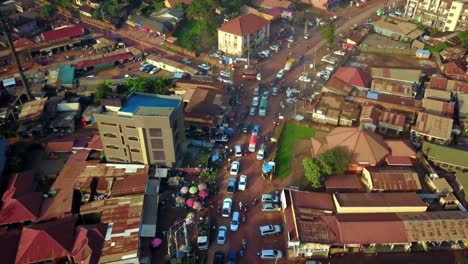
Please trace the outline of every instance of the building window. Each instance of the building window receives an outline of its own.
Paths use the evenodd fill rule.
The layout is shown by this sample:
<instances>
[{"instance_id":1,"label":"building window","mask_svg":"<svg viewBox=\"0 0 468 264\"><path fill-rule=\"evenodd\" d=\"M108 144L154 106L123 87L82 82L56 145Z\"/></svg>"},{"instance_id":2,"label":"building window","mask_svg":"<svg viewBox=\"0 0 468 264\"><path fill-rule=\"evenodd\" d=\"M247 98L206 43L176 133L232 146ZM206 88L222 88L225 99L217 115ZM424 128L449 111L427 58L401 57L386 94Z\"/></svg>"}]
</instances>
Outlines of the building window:
<instances>
[{"instance_id":1,"label":"building window","mask_svg":"<svg viewBox=\"0 0 468 264\"><path fill-rule=\"evenodd\" d=\"M162 149L164 148L163 141L162 139L151 139L152 150L153 149Z\"/></svg>"},{"instance_id":2,"label":"building window","mask_svg":"<svg viewBox=\"0 0 468 264\"><path fill-rule=\"evenodd\" d=\"M118 137L114 134L110 133L104 133L103 136L106 137L111 138L115 138Z\"/></svg>"},{"instance_id":3,"label":"building window","mask_svg":"<svg viewBox=\"0 0 468 264\"><path fill-rule=\"evenodd\" d=\"M136 127L134 126L126 126L126 128L132 129L136 129Z\"/></svg>"},{"instance_id":4,"label":"building window","mask_svg":"<svg viewBox=\"0 0 468 264\"><path fill-rule=\"evenodd\" d=\"M130 149L130 151L136 153L140 153L140 150L138 149Z\"/></svg>"},{"instance_id":5,"label":"building window","mask_svg":"<svg viewBox=\"0 0 468 264\"><path fill-rule=\"evenodd\" d=\"M106 148L118 150L120 148L114 145L106 145Z\"/></svg>"},{"instance_id":6,"label":"building window","mask_svg":"<svg viewBox=\"0 0 468 264\"><path fill-rule=\"evenodd\" d=\"M165 159L164 151L153 151L153 156L155 160L160 161L164 161Z\"/></svg>"},{"instance_id":7,"label":"building window","mask_svg":"<svg viewBox=\"0 0 468 264\"><path fill-rule=\"evenodd\" d=\"M139 139L137 137L131 136L127 138L129 139L127 140L134 141L139 141Z\"/></svg>"},{"instance_id":8,"label":"building window","mask_svg":"<svg viewBox=\"0 0 468 264\"><path fill-rule=\"evenodd\" d=\"M117 126L117 124L102 122L99 124L109 126L115 126L113 127Z\"/></svg>"},{"instance_id":9,"label":"building window","mask_svg":"<svg viewBox=\"0 0 468 264\"><path fill-rule=\"evenodd\" d=\"M449 17L453 17L454 15L455 14L451 13L450 12Z\"/></svg>"},{"instance_id":10,"label":"building window","mask_svg":"<svg viewBox=\"0 0 468 264\"><path fill-rule=\"evenodd\" d=\"M107 158L111 161L122 162L126 161L120 158L113 157L109 157Z\"/></svg>"},{"instance_id":11,"label":"building window","mask_svg":"<svg viewBox=\"0 0 468 264\"><path fill-rule=\"evenodd\" d=\"M158 128L157 129L153 128L154 129L149 129L150 136L153 137L162 137L162 130Z\"/></svg>"},{"instance_id":12,"label":"building window","mask_svg":"<svg viewBox=\"0 0 468 264\"><path fill-rule=\"evenodd\" d=\"M447 23L451 24L453 22L451 20L447 20Z\"/></svg>"}]
</instances>

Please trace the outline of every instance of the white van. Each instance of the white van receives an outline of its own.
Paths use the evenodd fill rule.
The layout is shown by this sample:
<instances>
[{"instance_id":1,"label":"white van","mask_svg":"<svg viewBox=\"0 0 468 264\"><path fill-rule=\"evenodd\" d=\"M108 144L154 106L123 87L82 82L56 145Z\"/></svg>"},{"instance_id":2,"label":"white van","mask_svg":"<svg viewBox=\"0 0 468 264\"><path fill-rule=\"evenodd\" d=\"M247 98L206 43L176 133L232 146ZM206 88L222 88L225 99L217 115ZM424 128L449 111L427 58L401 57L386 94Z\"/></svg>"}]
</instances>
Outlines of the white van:
<instances>
[{"instance_id":1,"label":"white van","mask_svg":"<svg viewBox=\"0 0 468 264\"><path fill-rule=\"evenodd\" d=\"M235 148L235 156L238 157L242 157L242 148L240 144L236 144L238 145L235 145L234 150Z\"/></svg>"},{"instance_id":2,"label":"white van","mask_svg":"<svg viewBox=\"0 0 468 264\"><path fill-rule=\"evenodd\" d=\"M251 135L251 137L249 143L249 149L248 147L249 152L255 152L256 148L257 136L255 135Z\"/></svg>"},{"instance_id":3,"label":"white van","mask_svg":"<svg viewBox=\"0 0 468 264\"><path fill-rule=\"evenodd\" d=\"M264 158L265 152L265 148L264 144L262 144L258 152L257 153L257 160L263 160Z\"/></svg>"}]
</instances>

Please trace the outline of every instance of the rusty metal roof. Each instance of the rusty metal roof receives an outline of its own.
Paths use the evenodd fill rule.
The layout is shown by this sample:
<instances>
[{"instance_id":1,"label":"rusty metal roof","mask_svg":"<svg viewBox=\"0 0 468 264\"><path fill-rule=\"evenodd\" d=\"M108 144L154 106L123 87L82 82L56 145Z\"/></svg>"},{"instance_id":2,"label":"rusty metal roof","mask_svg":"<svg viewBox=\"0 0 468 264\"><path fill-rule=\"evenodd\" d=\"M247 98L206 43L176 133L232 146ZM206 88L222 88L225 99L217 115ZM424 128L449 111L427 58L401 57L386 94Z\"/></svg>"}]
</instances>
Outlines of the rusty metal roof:
<instances>
[{"instance_id":1,"label":"rusty metal roof","mask_svg":"<svg viewBox=\"0 0 468 264\"><path fill-rule=\"evenodd\" d=\"M421 184L419 180L418 174L413 169L407 168L390 168L376 168L368 169L372 182L373 190L392 191L416 191L421 190Z\"/></svg>"}]
</instances>

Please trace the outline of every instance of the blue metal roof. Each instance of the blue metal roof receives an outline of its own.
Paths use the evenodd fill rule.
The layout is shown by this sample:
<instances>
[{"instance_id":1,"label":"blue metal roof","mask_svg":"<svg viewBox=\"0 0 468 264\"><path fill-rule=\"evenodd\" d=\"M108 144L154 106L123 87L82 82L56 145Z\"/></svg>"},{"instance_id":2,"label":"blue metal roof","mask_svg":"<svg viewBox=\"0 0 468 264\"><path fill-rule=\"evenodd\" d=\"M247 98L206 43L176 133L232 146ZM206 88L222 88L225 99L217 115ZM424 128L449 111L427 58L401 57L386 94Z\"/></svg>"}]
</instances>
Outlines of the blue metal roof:
<instances>
[{"instance_id":1,"label":"blue metal roof","mask_svg":"<svg viewBox=\"0 0 468 264\"><path fill-rule=\"evenodd\" d=\"M367 98L369 99L378 100L378 95L380 94L373 92L369 91L367 94Z\"/></svg>"},{"instance_id":2,"label":"blue metal roof","mask_svg":"<svg viewBox=\"0 0 468 264\"><path fill-rule=\"evenodd\" d=\"M177 108L181 101L175 98L172 98L149 94L145 94L137 93L129 97L127 103L120 110L120 112L134 113L140 106L147 107L154 107L173 108Z\"/></svg>"}]
</instances>

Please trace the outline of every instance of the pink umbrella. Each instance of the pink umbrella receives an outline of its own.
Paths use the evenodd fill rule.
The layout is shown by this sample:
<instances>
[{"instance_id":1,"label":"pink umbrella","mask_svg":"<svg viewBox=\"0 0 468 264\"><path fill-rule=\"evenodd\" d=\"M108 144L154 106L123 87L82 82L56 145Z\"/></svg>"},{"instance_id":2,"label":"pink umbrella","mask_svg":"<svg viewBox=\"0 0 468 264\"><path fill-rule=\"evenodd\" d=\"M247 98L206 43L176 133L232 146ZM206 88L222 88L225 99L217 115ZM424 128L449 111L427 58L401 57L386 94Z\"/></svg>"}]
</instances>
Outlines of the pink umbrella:
<instances>
[{"instance_id":1,"label":"pink umbrella","mask_svg":"<svg viewBox=\"0 0 468 264\"><path fill-rule=\"evenodd\" d=\"M186 201L186 205L190 207L193 207L195 202L195 199L191 198L190 198Z\"/></svg>"},{"instance_id":2,"label":"pink umbrella","mask_svg":"<svg viewBox=\"0 0 468 264\"><path fill-rule=\"evenodd\" d=\"M209 196L207 195L209 195L207 190L206 189L202 189L204 190L199 191L198 195L202 198L205 198Z\"/></svg>"},{"instance_id":3,"label":"pink umbrella","mask_svg":"<svg viewBox=\"0 0 468 264\"><path fill-rule=\"evenodd\" d=\"M162 244L162 240L159 238L154 238L152 241L152 245L154 248L158 247Z\"/></svg>"},{"instance_id":4,"label":"pink umbrella","mask_svg":"<svg viewBox=\"0 0 468 264\"><path fill-rule=\"evenodd\" d=\"M192 208L198 210L202 208L202 204L200 202L196 201L196 203L195 201Z\"/></svg>"}]
</instances>

